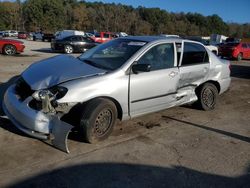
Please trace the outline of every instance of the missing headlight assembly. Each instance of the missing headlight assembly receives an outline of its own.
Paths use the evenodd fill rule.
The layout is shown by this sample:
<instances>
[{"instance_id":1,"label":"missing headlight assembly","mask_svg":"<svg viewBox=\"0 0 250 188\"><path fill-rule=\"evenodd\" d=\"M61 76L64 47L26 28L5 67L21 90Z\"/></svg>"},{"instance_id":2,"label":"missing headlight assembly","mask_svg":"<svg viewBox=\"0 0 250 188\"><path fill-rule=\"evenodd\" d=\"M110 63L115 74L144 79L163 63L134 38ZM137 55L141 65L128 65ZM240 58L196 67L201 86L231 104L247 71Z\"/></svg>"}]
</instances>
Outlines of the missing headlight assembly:
<instances>
[{"instance_id":1,"label":"missing headlight assembly","mask_svg":"<svg viewBox=\"0 0 250 188\"><path fill-rule=\"evenodd\" d=\"M67 89L67 88L59 86L57 86L50 89L42 90L35 91L32 95L32 96L38 103L41 102L42 111L45 113L56 113L56 108L59 106L59 111L63 111L63 107L67 107L69 105L64 104L64 105L58 105L57 100L65 96L68 90Z\"/></svg>"}]
</instances>

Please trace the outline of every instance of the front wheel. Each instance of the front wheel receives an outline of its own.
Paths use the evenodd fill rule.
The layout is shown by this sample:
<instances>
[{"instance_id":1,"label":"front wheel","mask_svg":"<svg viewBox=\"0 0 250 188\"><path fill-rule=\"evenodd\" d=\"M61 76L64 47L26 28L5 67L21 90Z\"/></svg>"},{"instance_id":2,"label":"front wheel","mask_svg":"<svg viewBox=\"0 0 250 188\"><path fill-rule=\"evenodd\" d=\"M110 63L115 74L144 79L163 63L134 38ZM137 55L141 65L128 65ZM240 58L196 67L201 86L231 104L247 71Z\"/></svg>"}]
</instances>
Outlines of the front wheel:
<instances>
[{"instance_id":1,"label":"front wheel","mask_svg":"<svg viewBox=\"0 0 250 188\"><path fill-rule=\"evenodd\" d=\"M3 53L6 55L12 55L16 54L17 51L15 46L11 45L5 45L3 49Z\"/></svg>"},{"instance_id":2,"label":"front wheel","mask_svg":"<svg viewBox=\"0 0 250 188\"><path fill-rule=\"evenodd\" d=\"M205 83L198 91L197 96L198 94L198 104L200 108L206 111L213 110L215 107L217 101L218 95L218 91L215 85L211 83Z\"/></svg>"},{"instance_id":3,"label":"front wheel","mask_svg":"<svg viewBox=\"0 0 250 188\"><path fill-rule=\"evenodd\" d=\"M87 104L82 115L80 123L80 128L86 141L90 143L95 143L105 139L111 134L117 118L117 110L115 104L111 101L106 99L100 98L91 101Z\"/></svg>"},{"instance_id":4,"label":"front wheel","mask_svg":"<svg viewBox=\"0 0 250 188\"><path fill-rule=\"evenodd\" d=\"M64 48L64 52L68 54L74 53L73 52L73 47L70 45L65 45Z\"/></svg>"}]
</instances>

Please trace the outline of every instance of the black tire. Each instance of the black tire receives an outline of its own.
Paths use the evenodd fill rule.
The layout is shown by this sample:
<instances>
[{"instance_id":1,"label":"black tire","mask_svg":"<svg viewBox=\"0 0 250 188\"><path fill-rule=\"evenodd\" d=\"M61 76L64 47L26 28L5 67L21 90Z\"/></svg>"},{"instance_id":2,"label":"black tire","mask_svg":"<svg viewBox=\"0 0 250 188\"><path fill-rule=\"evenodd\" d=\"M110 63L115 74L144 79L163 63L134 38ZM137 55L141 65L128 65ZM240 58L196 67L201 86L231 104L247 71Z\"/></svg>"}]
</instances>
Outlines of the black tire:
<instances>
[{"instance_id":1,"label":"black tire","mask_svg":"<svg viewBox=\"0 0 250 188\"><path fill-rule=\"evenodd\" d=\"M240 52L237 57L237 61L241 61L243 56L242 52L241 54Z\"/></svg>"},{"instance_id":2,"label":"black tire","mask_svg":"<svg viewBox=\"0 0 250 188\"><path fill-rule=\"evenodd\" d=\"M36 41L36 37L34 35L33 37L33 41Z\"/></svg>"},{"instance_id":3,"label":"black tire","mask_svg":"<svg viewBox=\"0 0 250 188\"><path fill-rule=\"evenodd\" d=\"M14 45L8 44L9 45L5 45L3 49L3 53L6 55L13 55L17 53L16 47Z\"/></svg>"},{"instance_id":4,"label":"black tire","mask_svg":"<svg viewBox=\"0 0 250 188\"><path fill-rule=\"evenodd\" d=\"M215 107L217 102L218 94L218 90L214 84L210 83L205 83L205 84L201 86L198 90L197 95L198 95L198 99L197 103L199 108L206 111L213 110Z\"/></svg>"},{"instance_id":5,"label":"black tire","mask_svg":"<svg viewBox=\"0 0 250 188\"><path fill-rule=\"evenodd\" d=\"M85 141L91 143L95 143L103 140L107 138L111 133L116 122L117 116L117 110L115 104L111 101L106 99L100 98L99 99L95 99L89 102L84 109L85 109L82 115L80 123L80 129L83 134Z\"/></svg>"},{"instance_id":6,"label":"black tire","mask_svg":"<svg viewBox=\"0 0 250 188\"><path fill-rule=\"evenodd\" d=\"M64 48L64 53L69 54L73 53L73 47L70 45L65 45Z\"/></svg>"}]
</instances>

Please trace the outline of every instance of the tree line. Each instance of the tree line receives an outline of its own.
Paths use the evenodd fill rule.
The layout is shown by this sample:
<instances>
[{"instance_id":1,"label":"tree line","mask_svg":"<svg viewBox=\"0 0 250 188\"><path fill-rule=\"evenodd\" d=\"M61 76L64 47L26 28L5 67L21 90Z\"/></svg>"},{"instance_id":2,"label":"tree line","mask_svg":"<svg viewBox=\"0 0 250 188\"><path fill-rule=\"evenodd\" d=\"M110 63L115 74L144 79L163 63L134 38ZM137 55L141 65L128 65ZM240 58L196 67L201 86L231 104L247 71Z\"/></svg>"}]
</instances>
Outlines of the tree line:
<instances>
[{"instance_id":1,"label":"tree line","mask_svg":"<svg viewBox=\"0 0 250 188\"><path fill-rule=\"evenodd\" d=\"M250 23L243 24L233 23L226 23L218 15L204 16L198 13L174 13L158 8L147 8L140 6L136 8L130 6L119 4L105 4L101 2L93 2L95 3L75 0L28 0L22 1L18 0L14 2L0 2L0 30L8 30L37 31L41 29L47 32L53 32L65 29L73 29L87 31L91 31L95 30L100 31L125 32L132 35L155 35L162 34L195 35L208 36L213 33L222 34L228 36L241 38L250 37Z\"/></svg>"}]
</instances>

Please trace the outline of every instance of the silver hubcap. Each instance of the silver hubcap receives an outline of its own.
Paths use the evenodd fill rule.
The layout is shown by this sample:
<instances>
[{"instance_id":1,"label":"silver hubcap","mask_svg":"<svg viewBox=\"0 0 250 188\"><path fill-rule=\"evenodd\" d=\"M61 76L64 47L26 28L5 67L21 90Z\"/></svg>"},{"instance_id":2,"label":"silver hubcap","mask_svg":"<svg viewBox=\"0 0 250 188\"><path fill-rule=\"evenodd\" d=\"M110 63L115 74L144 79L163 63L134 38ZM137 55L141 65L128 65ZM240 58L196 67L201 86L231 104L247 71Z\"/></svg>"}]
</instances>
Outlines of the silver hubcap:
<instances>
[{"instance_id":1,"label":"silver hubcap","mask_svg":"<svg viewBox=\"0 0 250 188\"><path fill-rule=\"evenodd\" d=\"M15 48L12 46L6 46L5 48L5 52L7 55L11 55L15 53Z\"/></svg>"},{"instance_id":2,"label":"silver hubcap","mask_svg":"<svg viewBox=\"0 0 250 188\"><path fill-rule=\"evenodd\" d=\"M105 109L101 111L98 115L96 119L94 127L96 136L99 137L100 137L106 134L110 127L112 122L112 113L109 109Z\"/></svg>"},{"instance_id":3,"label":"silver hubcap","mask_svg":"<svg viewBox=\"0 0 250 188\"><path fill-rule=\"evenodd\" d=\"M66 46L65 48L65 52L68 53L72 53L73 52L73 48L70 46Z\"/></svg>"},{"instance_id":4,"label":"silver hubcap","mask_svg":"<svg viewBox=\"0 0 250 188\"><path fill-rule=\"evenodd\" d=\"M205 105L210 108L214 106L215 100L214 94L212 90L208 88L206 88L203 93L202 98Z\"/></svg>"}]
</instances>

